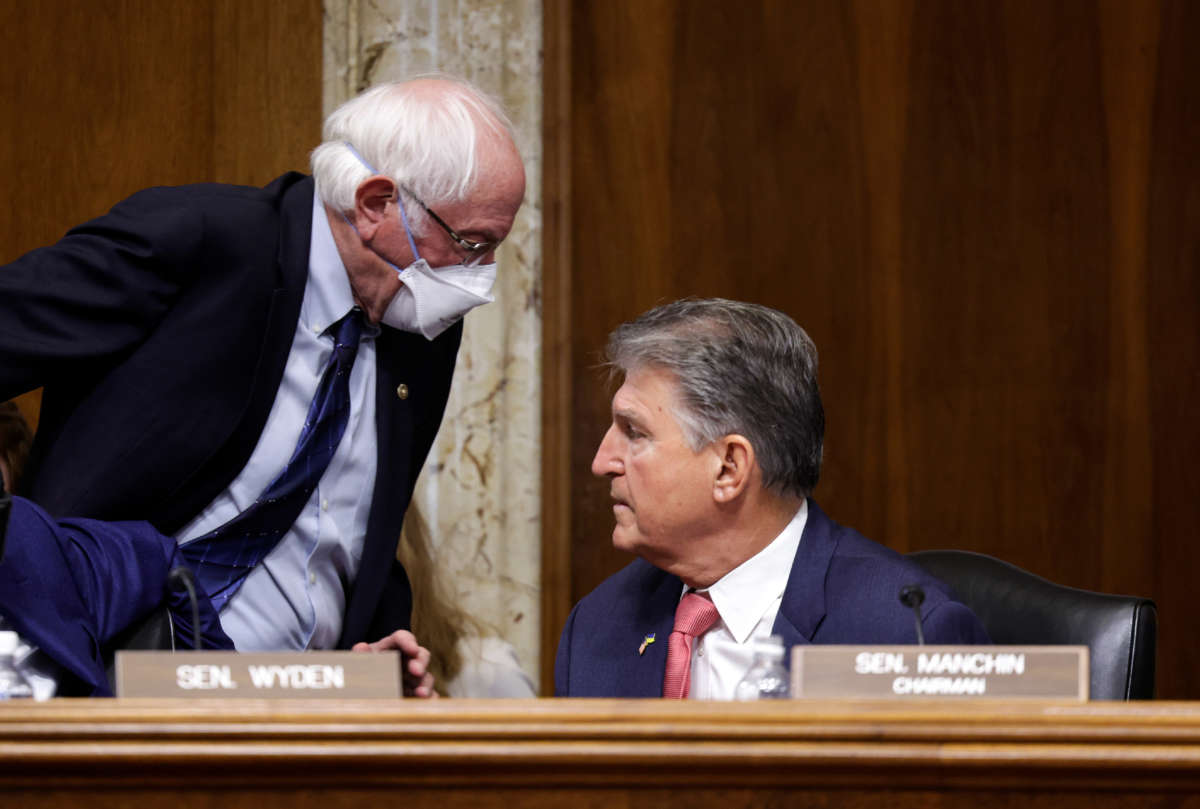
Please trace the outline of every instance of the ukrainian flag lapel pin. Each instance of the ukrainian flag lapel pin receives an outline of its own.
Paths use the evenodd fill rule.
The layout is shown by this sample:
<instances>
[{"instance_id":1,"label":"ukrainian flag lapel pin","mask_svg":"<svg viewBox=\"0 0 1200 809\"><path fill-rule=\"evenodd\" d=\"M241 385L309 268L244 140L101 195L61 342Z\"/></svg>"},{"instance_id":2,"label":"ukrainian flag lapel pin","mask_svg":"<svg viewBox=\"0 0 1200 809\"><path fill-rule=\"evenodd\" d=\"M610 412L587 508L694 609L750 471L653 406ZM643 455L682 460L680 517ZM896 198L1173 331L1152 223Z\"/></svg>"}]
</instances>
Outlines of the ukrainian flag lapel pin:
<instances>
[{"instance_id":1,"label":"ukrainian flag lapel pin","mask_svg":"<svg viewBox=\"0 0 1200 809\"><path fill-rule=\"evenodd\" d=\"M638 650L639 657L643 655L647 647L655 642L655 633L650 633L645 636Z\"/></svg>"}]
</instances>

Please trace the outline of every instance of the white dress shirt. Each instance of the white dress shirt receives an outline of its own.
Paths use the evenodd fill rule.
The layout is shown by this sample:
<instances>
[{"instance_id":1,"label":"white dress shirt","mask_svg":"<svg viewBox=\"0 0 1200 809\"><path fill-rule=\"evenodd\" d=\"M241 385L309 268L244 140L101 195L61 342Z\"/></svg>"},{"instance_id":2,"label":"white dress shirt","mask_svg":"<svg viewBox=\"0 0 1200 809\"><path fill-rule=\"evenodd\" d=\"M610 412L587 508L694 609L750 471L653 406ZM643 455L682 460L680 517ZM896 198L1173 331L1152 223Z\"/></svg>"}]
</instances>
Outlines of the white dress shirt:
<instances>
[{"instance_id":1,"label":"white dress shirt","mask_svg":"<svg viewBox=\"0 0 1200 809\"><path fill-rule=\"evenodd\" d=\"M368 325L363 334L349 381L351 412L346 431L316 490L289 531L250 574L220 612L221 626L240 651L319 649L334 648L340 636L348 589L357 575L375 481L377 453L375 418L376 365L374 341L379 329ZM311 400L332 354L334 339L323 332L355 306L345 268L340 259L323 205L314 194L308 276L295 333L283 377L263 432L248 462L231 484L175 536L183 544L216 528L246 509L278 475L295 450Z\"/></svg>"},{"instance_id":2,"label":"white dress shirt","mask_svg":"<svg viewBox=\"0 0 1200 809\"><path fill-rule=\"evenodd\" d=\"M807 519L807 499L778 536L762 550L701 592L708 594L720 615L720 619L693 647L689 697L695 699L732 700L737 685L749 669L754 657L754 640L770 637Z\"/></svg>"}]
</instances>

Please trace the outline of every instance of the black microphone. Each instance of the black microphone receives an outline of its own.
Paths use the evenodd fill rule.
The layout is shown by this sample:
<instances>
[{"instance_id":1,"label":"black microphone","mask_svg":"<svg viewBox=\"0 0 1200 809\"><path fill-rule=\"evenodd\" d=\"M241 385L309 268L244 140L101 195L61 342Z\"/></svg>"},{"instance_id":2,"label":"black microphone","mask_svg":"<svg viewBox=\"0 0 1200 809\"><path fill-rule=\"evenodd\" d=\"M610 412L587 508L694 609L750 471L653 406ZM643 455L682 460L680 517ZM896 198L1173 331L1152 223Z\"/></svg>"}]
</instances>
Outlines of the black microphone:
<instances>
[{"instance_id":1,"label":"black microphone","mask_svg":"<svg viewBox=\"0 0 1200 809\"><path fill-rule=\"evenodd\" d=\"M914 611L915 619L915 627L918 645L924 645L925 641L923 633L921 614L921 606L925 599L925 593L919 584L910 584L902 587L899 592L899 600L904 606L909 607Z\"/></svg>"},{"instance_id":2,"label":"black microphone","mask_svg":"<svg viewBox=\"0 0 1200 809\"><path fill-rule=\"evenodd\" d=\"M181 565L171 569L168 574L167 579L170 586L181 585L187 592L191 608L193 639L193 649L198 652L202 646L202 636L200 624L200 613L197 594L194 583L194 577L190 568Z\"/></svg>"}]
</instances>

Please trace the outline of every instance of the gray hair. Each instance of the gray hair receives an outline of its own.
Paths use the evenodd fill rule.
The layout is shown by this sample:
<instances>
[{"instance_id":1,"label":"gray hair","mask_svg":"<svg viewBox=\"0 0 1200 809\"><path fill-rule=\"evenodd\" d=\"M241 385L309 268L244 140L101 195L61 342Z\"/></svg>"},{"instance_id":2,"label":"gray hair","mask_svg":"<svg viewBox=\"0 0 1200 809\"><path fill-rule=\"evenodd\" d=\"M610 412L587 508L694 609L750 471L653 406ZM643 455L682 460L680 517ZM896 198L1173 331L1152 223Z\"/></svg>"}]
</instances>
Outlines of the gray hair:
<instances>
[{"instance_id":1,"label":"gray hair","mask_svg":"<svg viewBox=\"0 0 1200 809\"><path fill-rule=\"evenodd\" d=\"M372 174L379 173L396 180L428 205L463 200L472 190L479 172L478 146L482 125L515 140L511 123L496 100L465 81L445 76L427 76L414 80L377 85L340 106L324 120L323 141L309 157L318 194L324 203L345 214L354 209L356 188ZM404 210L417 233L426 218L421 208L408 200Z\"/></svg>"},{"instance_id":2,"label":"gray hair","mask_svg":"<svg viewBox=\"0 0 1200 809\"><path fill-rule=\"evenodd\" d=\"M609 367L626 374L648 368L664 370L675 377L679 410L675 415L689 445L695 452L724 436L735 433L745 436L754 448L766 487L778 493L808 496L819 480L825 418L817 381L818 360L816 346L800 326L782 312L760 305L723 299L684 299L653 309L612 331L606 348Z\"/></svg>"}]
</instances>

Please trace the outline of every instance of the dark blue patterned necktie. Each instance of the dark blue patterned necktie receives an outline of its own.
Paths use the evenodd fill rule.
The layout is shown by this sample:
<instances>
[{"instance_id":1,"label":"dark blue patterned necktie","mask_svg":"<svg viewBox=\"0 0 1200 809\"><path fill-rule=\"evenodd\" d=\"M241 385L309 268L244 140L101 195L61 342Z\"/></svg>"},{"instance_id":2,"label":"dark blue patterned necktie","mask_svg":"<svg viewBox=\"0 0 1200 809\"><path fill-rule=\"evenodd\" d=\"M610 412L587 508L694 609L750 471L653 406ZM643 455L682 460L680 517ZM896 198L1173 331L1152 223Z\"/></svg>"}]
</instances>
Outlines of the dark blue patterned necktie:
<instances>
[{"instance_id":1,"label":"dark blue patterned necktie","mask_svg":"<svg viewBox=\"0 0 1200 809\"><path fill-rule=\"evenodd\" d=\"M304 426L292 457L278 476L248 508L221 526L181 547L181 551L194 570L218 611L237 592L248 573L271 551L292 526L328 466L346 429L350 412L349 379L363 329L361 311L356 308L325 331L335 335L334 350L310 405Z\"/></svg>"}]
</instances>

